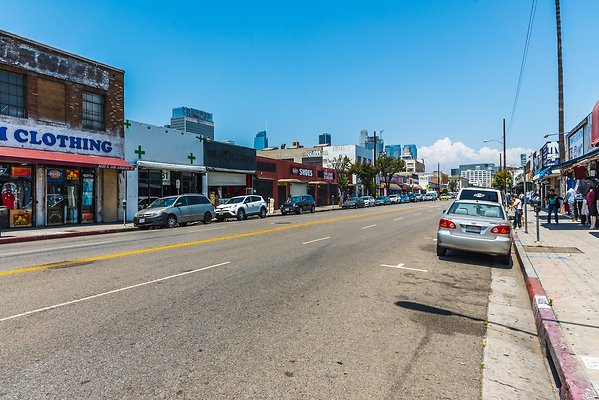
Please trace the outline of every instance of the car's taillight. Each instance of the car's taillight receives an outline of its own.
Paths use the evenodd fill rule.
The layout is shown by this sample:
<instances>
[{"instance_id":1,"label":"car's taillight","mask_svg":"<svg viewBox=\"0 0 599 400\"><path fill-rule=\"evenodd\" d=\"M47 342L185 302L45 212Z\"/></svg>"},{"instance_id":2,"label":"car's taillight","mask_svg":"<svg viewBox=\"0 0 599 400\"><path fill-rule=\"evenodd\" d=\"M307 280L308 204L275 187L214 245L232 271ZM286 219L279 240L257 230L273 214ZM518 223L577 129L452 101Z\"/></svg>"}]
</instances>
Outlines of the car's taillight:
<instances>
[{"instance_id":1,"label":"car's taillight","mask_svg":"<svg viewBox=\"0 0 599 400\"><path fill-rule=\"evenodd\" d=\"M439 223L439 227L443 228L452 229L456 229L456 225L451 221L446 219L441 219Z\"/></svg>"},{"instance_id":2,"label":"car's taillight","mask_svg":"<svg viewBox=\"0 0 599 400\"><path fill-rule=\"evenodd\" d=\"M498 225L500 226L495 226L495 227L491 229L491 233L496 234L503 234L505 235L510 234L511 228L509 225Z\"/></svg>"}]
</instances>

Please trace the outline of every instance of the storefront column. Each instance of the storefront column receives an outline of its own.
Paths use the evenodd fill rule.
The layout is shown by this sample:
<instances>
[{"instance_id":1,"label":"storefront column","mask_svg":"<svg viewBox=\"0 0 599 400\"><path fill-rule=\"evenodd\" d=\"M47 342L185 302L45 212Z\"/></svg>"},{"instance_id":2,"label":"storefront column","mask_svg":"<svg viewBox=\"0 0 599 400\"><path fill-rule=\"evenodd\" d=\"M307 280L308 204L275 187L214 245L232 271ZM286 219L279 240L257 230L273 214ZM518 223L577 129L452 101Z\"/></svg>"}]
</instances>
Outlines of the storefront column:
<instances>
[{"instance_id":1,"label":"storefront column","mask_svg":"<svg viewBox=\"0 0 599 400\"><path fill-rule=\"evenodd\" d=\"M103 207L104 209L103 194L103 181L104 183L103 175L99 169L96 170L97 174L96 176L97 182L97 187L96 192L97 190L96 205L96 222L100 223L104 222Z\"/></svg>"},{"instance_id":2,"label":"storefront column","mask_svg":"<svg viewBox=\"0 0 599 400\"><path fill-rule=\"evenodd\" d=\"M35 169L35 195L36 203L34 207L35 211L35 216L36 226L46 226L46 217L45 213L46 207L46 167L41 165L37 165Z\"/></svg>"},{"instance_id":3,"label":"storefront column","mask_svg":"<svg viewBox=\"0 0 599 400\"><path fill-rule=\"evenodd\" d=\"M125 171L118 171L118 192L117 215L117 221L122 222L126 222L126 216L124 215L123 202L127 196L126 192L127 184L127 175Z\"/></svg>"}]
</instances>

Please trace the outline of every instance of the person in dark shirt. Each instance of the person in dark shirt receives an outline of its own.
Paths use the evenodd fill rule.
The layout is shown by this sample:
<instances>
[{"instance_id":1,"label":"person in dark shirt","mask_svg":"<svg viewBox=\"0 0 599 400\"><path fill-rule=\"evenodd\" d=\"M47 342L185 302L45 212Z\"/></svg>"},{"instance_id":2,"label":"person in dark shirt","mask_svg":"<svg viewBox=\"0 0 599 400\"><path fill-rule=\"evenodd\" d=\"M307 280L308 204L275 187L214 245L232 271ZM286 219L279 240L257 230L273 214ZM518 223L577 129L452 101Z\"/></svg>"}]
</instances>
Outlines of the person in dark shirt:
<instances>
[{"instance_id":1,"label":"person in dark shirt","mask_svg":"<svg viewBox=\"0 0 599 400\"><path fill-rule=\"evenodd\" d=\"M553 212L555 216L555 223L559 223L558 216L558 212L560 205L560 201L562 198L555 194L554 189L550 189L549 193L545 199L547 206L547 223L551 223L551 216Z\"/></svg>"}]
</instances>

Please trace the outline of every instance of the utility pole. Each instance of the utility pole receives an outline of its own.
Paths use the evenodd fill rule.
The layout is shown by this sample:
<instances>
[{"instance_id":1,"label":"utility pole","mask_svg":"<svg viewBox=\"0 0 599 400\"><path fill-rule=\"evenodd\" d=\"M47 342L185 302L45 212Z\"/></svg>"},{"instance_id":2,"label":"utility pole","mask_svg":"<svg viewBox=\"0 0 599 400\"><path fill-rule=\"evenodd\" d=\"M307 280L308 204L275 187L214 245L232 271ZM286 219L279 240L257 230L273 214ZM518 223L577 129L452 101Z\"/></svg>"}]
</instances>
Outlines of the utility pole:
<instances>
[{"instance_id":1,"label":"utility pole","mask_svg":"<svg viewBox=\"0 0 599 400\"><path fill-rule=\"evenodd\" d=\"M373 165L376 170L376 162L377 144L377 140L376 131L374 131L374 140L373 159ZM378 192L378 188L376 188L376 176L375 174L374 181L375 193L373 193L373 194L376 199Z\"/></svg>"},{"instance_id":2,"label":"utility pole","mask_svg":"<svg viewBox=\"0 0 599 400\"><path fill-rule=\"evenodd\" d=\"M557 51L558 73L558 114L559 154L559 161L560 163L564 162L565 158L564 133L564 107L563 84L562 48L561 33L560 1L556 0L556 18L557 40Z\"/></svg>"},{"instance_id":3,"label":"utility pole","mask_svg":"<svg viewBox=\"0 0 599 400\"><path fill-rule=\"evenodd\" d=\"M506 127L505 118L503 118L503 162L504 180L504 184L505 194L507 197L507 175L506 154Z\"/></svg>"},{"instance_id":4,"label":"utility pole","mask_svg":"<svg viewBox=\"0 0 599 400\"><path fill-rule=\"evenodd\" d=\"M440 163L438 163L437 173L438 181L438 198L440 197L441 191L440 171Z\"/></svg>"}]
</instances>

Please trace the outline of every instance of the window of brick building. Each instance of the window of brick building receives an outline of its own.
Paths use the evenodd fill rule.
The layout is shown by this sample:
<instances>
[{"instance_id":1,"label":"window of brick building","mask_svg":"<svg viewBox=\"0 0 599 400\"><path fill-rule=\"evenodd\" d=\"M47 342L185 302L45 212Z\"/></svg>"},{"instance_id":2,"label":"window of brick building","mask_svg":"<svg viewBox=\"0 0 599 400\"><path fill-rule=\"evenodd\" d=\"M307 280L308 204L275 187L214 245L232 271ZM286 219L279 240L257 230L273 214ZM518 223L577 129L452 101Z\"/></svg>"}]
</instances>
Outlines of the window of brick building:
<instances>
[{"instance_id":1,"label":"window of brick building","mask_svg":"<svg viewBox=\"0 0 599 400\"><path fill-rule=\"evenodd\" d=\"M63 83L46 80L47 79L37 78L37 109L39 119L53 121L64 122L66 118L65 109L66 111L65 100L65 86Z\"/></svg>"},{"instance_id":2,"label":"window of brick building","mask_svg":"<svg viewBox=\"0 0 599 400\"><path fill-rule=\"evenodd\" d=\"M104 96L99 94L83 92L83 100L82 105L83 119L82 117L83 128L95 130L105 130L104 117Z\"/></svg>"},{"instance_id":3,"label":"window of brick building","mask_svg":"<svg viewBox=\"0 0 599 400\"><path fill-rule=\"evenodd\" d=\"M16 117L25 117L25 80L23 75L18 74L6 71L0 70L0 114Z\"/></svg>"}]
</instances>

